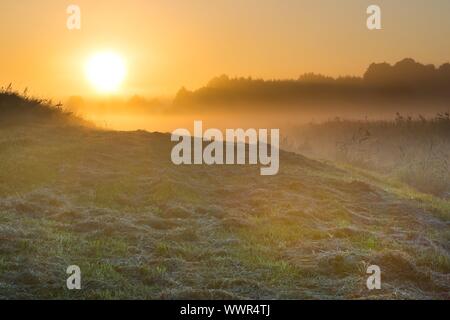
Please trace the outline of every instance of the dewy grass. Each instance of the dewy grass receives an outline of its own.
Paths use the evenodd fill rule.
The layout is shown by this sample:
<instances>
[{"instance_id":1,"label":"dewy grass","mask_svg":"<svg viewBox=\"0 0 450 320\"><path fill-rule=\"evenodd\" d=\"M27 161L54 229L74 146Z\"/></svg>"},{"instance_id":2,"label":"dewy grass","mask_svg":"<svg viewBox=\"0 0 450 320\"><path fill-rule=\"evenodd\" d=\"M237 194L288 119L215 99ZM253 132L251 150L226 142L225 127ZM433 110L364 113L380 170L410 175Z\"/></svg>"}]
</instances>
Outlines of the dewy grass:
<instances>
[{"instance_id":1,"label":"dewy grass","mask_svg":"<svg viewBox=\"0 0 450 320\"><path fill-rule=\"evenodd\" d=\"M127 133L44 123L35 127L20 122L1 131L11 133L1 136L5 148L0 154L2 167L11 170L0 171L0 271L1 297L18 298L110 299L127 298L150 299L202 298L249 299L342 298L448 298L448 219L448 202L413 190L402 183L365 170L314 161L286 152L280 152L280 174L266 179L252 166L226 167L177 167L170 162L170 135ZM386 277L382 292L365 292L366 265L379 263ZM82 290L76 293L65 290L66 270L69 265L78 265L82 272ZM19 132L26 143L7 142L16 139Z\"/></svg>"},{"instance_id":2,"label":"dewy grass","mask_svg":"<svg viewBox=\"0 0 450 320\"><path fill-rule=\"evenodd\" d=\"M417 118L407 117L398 114L394 120L363 121L338 119L322 123L305 125L291 130L285 135L290 142L285 144L285 148L313 157L348 164L363 169L367 169L384 174L388 177L393 177L407 184L424 193L429 193L442 198L449 198L450 165L449 161L450 155L450 113L437 114L434 118L426 118L421 116Z\"/></svg>"},{"instance_id":3,"label":"dewy grass","mask_svg":"<svg viewBox=\"0 0 450 320\"><path fill-rule=\"evenodd\" d=\"M359 178L375 185L390 193L392 193L404 199L414 200L418 201L419 205L425 208L432 208L434 213L441 218L445 220L450 220L450 201L428 194L422 193L416 190L402 182L390 177L380 174L372 172L349 165L341 164L340 166L346 170L354 173Z\"/></svg>"}]
</instances>

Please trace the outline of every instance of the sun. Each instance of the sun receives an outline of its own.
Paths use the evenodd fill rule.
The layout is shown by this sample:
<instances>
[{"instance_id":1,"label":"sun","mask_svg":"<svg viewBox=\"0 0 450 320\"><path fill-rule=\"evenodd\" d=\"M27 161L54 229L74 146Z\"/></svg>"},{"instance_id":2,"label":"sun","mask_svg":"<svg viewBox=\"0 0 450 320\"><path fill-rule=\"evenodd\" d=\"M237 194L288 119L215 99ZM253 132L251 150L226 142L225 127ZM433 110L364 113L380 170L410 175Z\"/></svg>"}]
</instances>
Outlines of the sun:
<instances>
[{"instance_id":1,"label":"sun","mask_svg":"<svg viewBox=\"0 0 450 320\"><path fill-rule=\"evenodd\" d=\"M117 91L125 78L126 72L126 66L123 58L115 52L110 51L108 52L99 52L90 57L86 64L85 69L86 76L89 81L94 87L98 91L101 93L112 93Z\"/></svg>"}]
</instances>

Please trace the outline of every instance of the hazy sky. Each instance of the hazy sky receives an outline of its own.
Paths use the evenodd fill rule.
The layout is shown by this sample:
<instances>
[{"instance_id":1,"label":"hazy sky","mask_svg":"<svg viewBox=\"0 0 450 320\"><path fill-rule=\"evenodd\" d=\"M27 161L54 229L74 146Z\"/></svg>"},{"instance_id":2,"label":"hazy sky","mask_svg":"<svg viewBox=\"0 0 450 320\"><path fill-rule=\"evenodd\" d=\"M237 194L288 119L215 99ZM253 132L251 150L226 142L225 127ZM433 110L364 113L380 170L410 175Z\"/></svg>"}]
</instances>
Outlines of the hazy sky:
<instances>
[{"instance_id":1,"label":"hazy sky","mask_svg":"<svg viewBox=\"0 0 450 320\"><path fill-rule=\"evenodd\" d=\"M295 78L305 72L316 72L331 75L361 75L370 62L394 62L405 57L412 57L421 62L439 64L450 60L450 0L202 0L75 0L71 1L51 0L0 0L0 86L13 82L18 90L28 86L33 94L55 97L64 97L70 95L89 95L94 92L84 76L83 66L90 55L105 49L115 50L127 60L128 76L122 90L122 94L161 95L172 95L182 86L194 89L204 84L214 76L225 73L234 76L248 76L268 78ZM366 27L366 9L372 3L382 7L383 31L369 31ZM66 27L66 9L69 4L78 4L82 11L82 30L69 32Z\"/></svg>"}]
</instances>

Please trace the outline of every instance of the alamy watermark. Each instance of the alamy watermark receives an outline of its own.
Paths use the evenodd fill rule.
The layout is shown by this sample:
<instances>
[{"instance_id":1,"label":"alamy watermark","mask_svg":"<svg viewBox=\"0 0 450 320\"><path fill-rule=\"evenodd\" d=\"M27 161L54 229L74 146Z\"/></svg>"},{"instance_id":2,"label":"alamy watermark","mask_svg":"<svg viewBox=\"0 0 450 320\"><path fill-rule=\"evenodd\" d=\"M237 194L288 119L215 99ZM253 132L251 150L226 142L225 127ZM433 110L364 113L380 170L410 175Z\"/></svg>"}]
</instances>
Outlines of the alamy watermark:
<instances>
[{"instance_id":1,"label":"alamy watermark","mask_svg":"<svg viewBox=\"0 0 450 320\"><path fill-rule=\"evenodd\" d=\"M372 265L367 268L367 274L371 274L367 279L366 283L368 290L380 290L381 288L381 268L377 265Z\"/></svg>"},{"instance_id":2,"label":"alamy watermark","mask_svg":"<svg viewBox=\"0 0 450 320\"><path fill-rule=\"evenodd\" d=\"M81 30L81 12L80 5L72 4L67 7L66 12L68 15L66 23L67 30ZM381 19L381 10L380 6L376 5L371 5L367 8L366 12L369 16L366 23L368 30L382 30Z\"/></svg>"},{"instance_id":3,"label":"alamy watermark","mask_svg":"<svg viewBox=\"0 0 450 320\"><path fill-rule=\"evenodd\" d=\"M69 16L67 17L66 26L68 30L80 30L81 28L81 10L79 6L77 5L72 4L67 7L66 11Z\"/></svg>"},{"instance_id":4,"label":"alamy watermark","mask_svg":"<svg viewBox=\"0 0 450 320\"><path fill-rule=\"evenodd\" d=\"M276 175L279 170L279 142L280 138L279 129L271 129L269 134L269 129L226 129L224 134L218 129L210 128L203 132L203 125L202 121L194 121L194 131L193 136L188 129L178 129L172 132L171 140L179 143L173 147L171 154L171 159L174 164L179 165L199 165L203 164L212 165L231 165L236 164L240 165L249 164L254 165L259 164L263 166L260 170L261 175Z\"/></svg>"},{"instance_id":5,"label":"alamy watermark","mask_svg":"<svg viewBox=\"0 0 450 320\"><path fill-rule=\"evenodd\" d=\"M380 30L382 29L381 18L381 10L380 6L376 5L370 5L367 9L366 13L370 16L367 18L367 28L370 30Z\"/></svg>"},{"instance_id":6,"label":"alamy watermark","mask_svg":"<svg viewBox=\"0 0 450 320\"><path fill-rule=\"evenodd\" d=\"M66 269L66 273L71 276L67 277L66 283L67 289L72 290L81 290L81 270L79 266L75 265L71 265Z\"/></svg>"}]
</instances>

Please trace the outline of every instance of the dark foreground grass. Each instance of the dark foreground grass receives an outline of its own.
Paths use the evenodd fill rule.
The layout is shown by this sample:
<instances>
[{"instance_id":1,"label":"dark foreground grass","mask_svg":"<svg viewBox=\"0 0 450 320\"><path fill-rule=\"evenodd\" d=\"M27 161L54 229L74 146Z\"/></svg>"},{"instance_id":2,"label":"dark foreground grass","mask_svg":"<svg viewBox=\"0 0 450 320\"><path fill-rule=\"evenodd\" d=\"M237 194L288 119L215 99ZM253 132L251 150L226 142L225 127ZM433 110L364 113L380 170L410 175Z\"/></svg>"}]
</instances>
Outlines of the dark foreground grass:
<instances>
[{"instance_id":1,"label":"dark foreground grass","mask_svg":"<svg viewBox=\"0 0 450 320\"><path fill-rule=\"evenodd\" d=\"M174 166L170 161L170 136L156 133L104 131L67 123L19 123L0 127L0 298L87 299L113 299L126 298L149 299L263 299L395 298L406 299L448 299L450 290L449 206L447 201L420 194L400 185L393 185L365 172L316 162L294 154L281 152L281 173L272 177L260 177L258 167L244 166ZM70 291L65 288L66 268L74 263L82 269L82 291ZM382 291L368 291L366 287L366 268L373 263L382 268Z\"/></svg>"}]
</instances>

